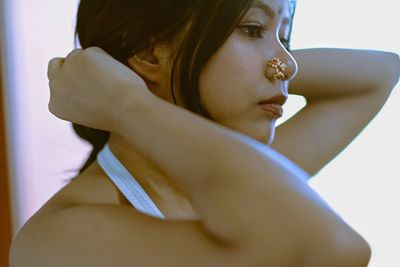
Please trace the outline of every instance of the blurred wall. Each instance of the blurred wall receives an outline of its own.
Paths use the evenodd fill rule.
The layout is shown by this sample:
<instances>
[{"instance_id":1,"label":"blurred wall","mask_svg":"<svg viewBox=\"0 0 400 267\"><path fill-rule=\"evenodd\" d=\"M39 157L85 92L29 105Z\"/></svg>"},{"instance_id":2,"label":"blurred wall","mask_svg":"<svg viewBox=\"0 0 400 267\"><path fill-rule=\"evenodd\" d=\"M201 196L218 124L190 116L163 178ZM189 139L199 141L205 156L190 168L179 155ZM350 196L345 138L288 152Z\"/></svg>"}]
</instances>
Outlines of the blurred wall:
<instances>
[{"instance_id":1,"label":"blurred wall","mask_svg":"<svg viewBox=\"0 0 400 267\"><path fill-rule=\"evenodd\" d=\"M7 161L5 133L5 128L3 107L1 104L0 113L0 266L8 266L8 252L11 241L11 216L9 194L8 167ZM3 99L2 92L3 88L4 87L0 86L0 103L3 103ZM0 76L0 82L2 80Z\"/></svg>"},{"instance_id":2,"label":"blurred wall","mask_svg":"<svg viewBox=\"0 0 400 267\"><path fill-rule=\"evenodd\" d=\"M6 128L4 119L5 119L3 100L3 91L2 58L0 54L0 266L8 267L8 252L11 241L11 215L9 193L9 183L7 155L6 142L6 134L5 132ZM0 35L0 47L3 43L2 35Z\"/></svg>"},{"instance_id":3,"label":"blurred wall","mask_svg":"<svg viewBox=\"0 0 400 267\"><path fill-rule=\"evenodd\" d=\"M53 57L67 55L74 47L74 23L77 1L65 0L4 0L3 24L5 28L3 49L5 72L5 107L7 111L7 130L9 153L9 160L11 183L10 182L13 217L13 233L15 234L31 215L36 211L56 192L65 185L68 179L74 177L87 155L88 146L77 138L73 132L70 123L55 118L48 110L49 92L47 76L47 69L48 61Z\"/></svg>"}]
</instances>

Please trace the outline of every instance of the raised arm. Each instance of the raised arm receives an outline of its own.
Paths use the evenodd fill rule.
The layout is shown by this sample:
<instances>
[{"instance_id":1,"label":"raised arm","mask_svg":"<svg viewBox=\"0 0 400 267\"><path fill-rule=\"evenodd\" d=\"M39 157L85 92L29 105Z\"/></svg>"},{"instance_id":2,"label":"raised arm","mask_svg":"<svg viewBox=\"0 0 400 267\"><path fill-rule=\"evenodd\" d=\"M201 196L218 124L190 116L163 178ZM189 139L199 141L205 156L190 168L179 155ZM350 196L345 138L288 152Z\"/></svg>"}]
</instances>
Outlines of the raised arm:
<instances>
[{"instance_id":1,"label":"raised arm","mask_svg":"<svg viewBox=\"0 0 400 267\"><path fill-rule=\"evenodd\" d=\"M292 160L308 172L313 175L319 171L345 148L379 112L385 103L399 79L400 69L400 61L398 55L390 52L352 49L320 48L294 50L293 55L299 65L299 72L295 79L290 82L289 93L304 96L307 102L306 106L294 116L276 128L276 137L272 147Z\"/></svg>"},{"instance_id":2,"label":"raised arm","mask_svg":"<svg viewBox=\"0 0 400 267\"><path fill-rule=\"evenodd\" d=\"M308 49L293 50L293 55L299 65L299 72L294 80L290 82L289 92L295 94L302 95L310 102L316 101L320 98L326 98L345 97L349 95L363 94L375 90L380 90L382 94L388 94L398 82L400 71L400 64L399 55L391 52L356 49L332 48L312 48Z\"/></svg>"},{"instance_id":3,"label":"raised arm","mask_svg":"<svg viewBox=\"0 0 400 267\"><path fill-rule=\"evenodd\" d=\"M88 242L97 235L88 222L95 221L99 223L102 236L106 236L107 241L120 241L119 246L138 249L143 245L158 252L163 253L158 244L174 244L174 253L184 248L204 259L211 248L220 247L229 255L246 264L235 266L289 266L294 267L332 266L355 267L367 265L370 251L367 243L329 207L318 194L311 189L305 181L307 174L280 154L252 139L166 102L143 90L137 89L138 83L125 82L112 85L113 103L121 103L115 107L107 97L102 97L103 103L91 106L92 99L85 99L85 105L80 105L82 90L109 90L103 81L89 87L82 80L92 80L96 77L106 77L107 71L92 78L88 73L80 80L75 77L80 73L78 68L73 75L78 89L74 89L70 78L65 95L60 84L54 87L52 111L58 116L67 119L73 118L72 112L79 114L80 121L87 114L107 114L101 112L113 110L112 123L114 131L126 138L162 169L188 196L200 214L201 221L181 224L148 219L130 214L122 217L118 214L86 218L84 214L95 212L89 207L60 211L59 222L65 222L67 229L71 229L68 222L81 221L72 231L85 234L82 248L91 251L99 246L98 242ZM52 244L57 243L79 252L77 239L69 235L64 235L66 240L57 241L52 235L47 235ZM105 57L96 50L89 50L79 55L85 58ZM146 229L144 234L136 233L147 241L143 244L135 236L135 227L139 224ZM66 231L61 225L56 226L44 220L42 230L55 229ZM185 266L190 262L183 255L181 259L171 258L179 266ZM121 254L117 253L104 259L102 254L95 255L108 262L119 259ZM215 261L213 266L233 266L227 260L218 265ZM67 112L56 103L61 100L69 108ZM126 225L129 219L135 220L131 227ZM39 235L32 225L31 235ZM122 242L124 233L132 237ZM213 246L203 246L205 238ZM201 266L202 262L196 261L190 266ZM128 262L129 254L125 248L124 256ZM62 80L62 71L56 76ZM101 96L107 96L108 91L104 91ZM119 223L111 218L120 218ZM166 260L163 266L170 266ZM122 229L115 232L109 229ZM73 214L67 212L75 210Z\"/></svg>"},{"instance_id":4,"label":"raised arm","mask_svg":"<svg viewBox=\"0 0 400 267\"><path fill-rule=\"evenodd\" d=\"M364 261L368 258L368 246L363 239L342 220L306 182L308 175L294 163L270 148L242 134L212 122L151 95L135 105L127 105L120 115L117 131L141 150L160 167L186 192L200 213L203 227L217 239L228 243L246 247L254 258L264 254L266 247L285 245L299 251L303 251L305 259L318 258L317 254L335 250L350 255L356 250L364 250ZM161 130L165 138L158 138ZM328 262L320 258L320 264ZM276 244L276 240L283 241Z\"/></svg>"}]
</instances>

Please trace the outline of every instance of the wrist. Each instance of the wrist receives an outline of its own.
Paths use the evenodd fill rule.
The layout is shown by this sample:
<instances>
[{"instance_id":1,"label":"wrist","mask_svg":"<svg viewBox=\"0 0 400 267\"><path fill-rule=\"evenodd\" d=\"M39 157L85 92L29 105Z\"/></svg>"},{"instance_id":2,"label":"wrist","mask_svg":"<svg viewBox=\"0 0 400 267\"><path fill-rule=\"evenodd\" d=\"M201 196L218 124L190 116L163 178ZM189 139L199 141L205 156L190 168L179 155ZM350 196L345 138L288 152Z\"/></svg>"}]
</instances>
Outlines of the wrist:
<instances>
[{"instance_id":1,"label":"wrist","mask_svg":"<svg viewBox=\"0 0 400 267\"><path fill-rule=\"evenodd\" d=\"M118 100L114 102L112 113L112 121L111 126L109 131L117 133L123 135L124 128L128 124L139 122L134 116L141 116L150 109L148 108L154 104L150 104L155 101L157 97L150 92L147 88L143 89L138 89L136 85L132 85L131 83L127 83L120 86L121 93Z\"/></svg>"}]
</instances>

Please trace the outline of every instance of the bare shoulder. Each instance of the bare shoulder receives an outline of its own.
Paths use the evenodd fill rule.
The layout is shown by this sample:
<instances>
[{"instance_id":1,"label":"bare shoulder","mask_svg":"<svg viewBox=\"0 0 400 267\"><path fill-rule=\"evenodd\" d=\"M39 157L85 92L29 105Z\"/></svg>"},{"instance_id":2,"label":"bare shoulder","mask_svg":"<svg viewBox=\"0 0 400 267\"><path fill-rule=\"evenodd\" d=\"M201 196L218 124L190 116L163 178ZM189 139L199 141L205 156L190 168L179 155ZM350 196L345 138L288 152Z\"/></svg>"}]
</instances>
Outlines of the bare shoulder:
<instances>
[{"instance_id":1,"label":"bare shoulder","mask_svg":"<svg viewBox=\"0 0 400 267\"><path fill-rule=\"evenodd\" d=\"M130 266L134 265L145 266L243 266L233 252L205 231L200 221L192 220L163 220L149 216L136 210L130 205L111 181L93 171L87 174L80 175L54 195L41 209L32 216L19 232L13 241L10 253L10 262L12 267L62 266Z\"/></svg>"},{"instance_id":2,"label":"bare shoulder","mask_svg":"<svg viewBox=\"0 0 400 267\"><path fill-rule=\"evenodd\" d=\"M96 161L91 165L81 174L74 178L66 185L55 194L39 209L38 214L50 210L82 205L95 204L110 204L126 206L131 206L124 196L112 182L104 175Z\"/></svg>"},{"instance_id":3,"label":"bare shoulder","mask_svg":"<svg viewBox=\"0 0 400 267\"><path fill-rule=\"evenodd\" d=\"M38 266L98 266L164 266L241 266L240 261L232 249L222 245L205 232L199 221L167 221L152 217L125 206L105 204L94 204L90 205L82 205L40 213L29 220L20 231L13 243L11 251L11 267Z\"/></svg>"}]
</instances>

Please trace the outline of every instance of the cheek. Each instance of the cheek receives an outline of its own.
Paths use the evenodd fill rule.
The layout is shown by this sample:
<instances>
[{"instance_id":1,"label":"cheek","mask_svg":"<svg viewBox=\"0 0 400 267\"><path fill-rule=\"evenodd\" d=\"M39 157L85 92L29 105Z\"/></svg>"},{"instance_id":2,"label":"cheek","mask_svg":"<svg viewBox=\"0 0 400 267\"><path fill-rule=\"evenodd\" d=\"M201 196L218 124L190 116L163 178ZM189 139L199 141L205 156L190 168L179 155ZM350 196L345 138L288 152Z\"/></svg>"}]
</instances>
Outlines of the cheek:
<instances>
[{"instance_id":1,"label":"cheek","mask_svg":"<svg viewBox=\"0 0 400 267\"><path fill-rule=\"evenodd\" d=\"M205 107L215 119L228 119L233 116L237 117L245 114L246 110L257 103L259 96L257 89L260 82L260 63L259 54L258 59L254 49L249 44L245 44L234 38L230 38L210 60L204 68L200 78L200 96Z\"/></svg>"}]
</instances>

